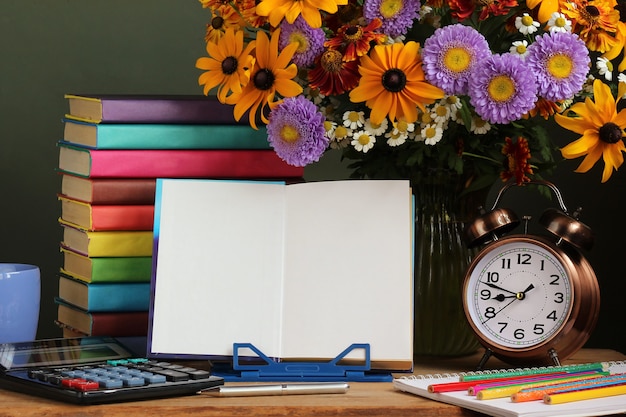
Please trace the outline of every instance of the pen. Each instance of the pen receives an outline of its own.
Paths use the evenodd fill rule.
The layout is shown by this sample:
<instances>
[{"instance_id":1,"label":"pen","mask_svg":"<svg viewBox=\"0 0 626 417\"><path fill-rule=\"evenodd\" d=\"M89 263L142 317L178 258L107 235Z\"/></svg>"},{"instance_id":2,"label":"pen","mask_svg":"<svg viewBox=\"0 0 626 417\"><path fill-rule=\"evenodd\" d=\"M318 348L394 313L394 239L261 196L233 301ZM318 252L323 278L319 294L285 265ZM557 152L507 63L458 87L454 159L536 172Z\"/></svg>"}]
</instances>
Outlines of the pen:
<instances>
[{"instance_id":1,"label":"pen","mask_svg":"<svg viewBox=\"0 0 626 417\"><path fill-rule=\"evenodd\" d=\"M315 394L333 394L346 393L349 387L348 383L342 382L322 382L318 383L275 384L269 385L235 385L214 387L204 390L199 391L198 393L212 396L223 397L263 396L288 395Z\"/></svg>"}]
</instances>

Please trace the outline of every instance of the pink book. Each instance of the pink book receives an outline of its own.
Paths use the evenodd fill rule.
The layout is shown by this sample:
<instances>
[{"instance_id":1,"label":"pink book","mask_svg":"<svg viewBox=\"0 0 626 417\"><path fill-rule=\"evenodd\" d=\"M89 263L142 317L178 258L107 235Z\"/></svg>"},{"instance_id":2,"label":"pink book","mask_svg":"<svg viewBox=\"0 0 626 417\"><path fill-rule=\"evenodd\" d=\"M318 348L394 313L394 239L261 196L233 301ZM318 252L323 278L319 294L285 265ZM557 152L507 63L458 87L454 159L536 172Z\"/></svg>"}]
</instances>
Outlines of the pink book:
<instances>
[{"instance_id":1,"label":"pink book","mask_svg":"<svg viewBox=\"0 0 626 417\"><path fill-rule=\"evenodd\" d=\"M266 179L303 177L305 168L292 166L281 160L273 150L110 150L99 150L77 147L59 143L59 169L63 172L89 178L232 178L236 179L251 178L262 178Z\"/></svg>"}]
</instances>

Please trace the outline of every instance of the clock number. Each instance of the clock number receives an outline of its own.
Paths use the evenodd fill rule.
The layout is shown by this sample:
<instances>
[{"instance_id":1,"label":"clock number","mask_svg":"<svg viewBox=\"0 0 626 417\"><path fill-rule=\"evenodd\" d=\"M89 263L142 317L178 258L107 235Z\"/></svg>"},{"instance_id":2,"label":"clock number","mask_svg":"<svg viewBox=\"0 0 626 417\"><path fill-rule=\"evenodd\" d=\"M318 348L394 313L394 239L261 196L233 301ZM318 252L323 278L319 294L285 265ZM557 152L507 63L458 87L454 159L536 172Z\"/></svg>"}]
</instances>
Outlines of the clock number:
<instances>
[{"instance_id":1,"label":"clock number","mask_svg":"<svg viewBox=\"0 0 626 417\"><path fill-rule=\"evenodd\" d=\"M558 293L555 293L555 298L554 302L557 303L563 303L564 299L564 294L560 292L556 292Z\"/></svg>"},{"instance_id":2,"label":"clock number","mask_svg":"<svg viewBox=\"0 0 626 417\"><path fill-rule=\"evenodd\" d=\"M551 279L552 277L553 279L550 283L550 285L559 285L559 281L560 277L559 275L551 275Z\"/></svg>"},{"instance_id":3,"label":"clock number","mask_svg":"<svg viewBox=\"0 0 626 417\"><path fill-rule=\"evenodd\" d=\"M544 324L536 324L535 323L533 331L535 333L533 334L540 335L544 333Z\"/></svg>"},{"instance_id":4,"label":"clock number","mask_svg":"<svg viewBox=\"0 0 626 417\"><path fill-rule=\"evenodd\" d=\"M540 262L540 270L542 271L544 270L545 260L542 259Z\"/></svg>"},{"instance_id":5,"label":"clock number","mask_svg":"<svg viewBox=\"0 0 626 417\"><path fill-rule=\"evenodd\" d=\"M498 272L488 272L487 275L487 282L491 283L495 283L499 282L499 276Z\"/></svg>"},{"instance_id":6,"label":"clock number","mask_svg":"<svg viewBox=\"0 0 626 417\"><path fill-rule=\"evenodd\" d=\"M556 310L553 310L551 313L546 316L546 318L550 319L554 321L557 321Z\"/></svg>"},{"instance_id":7,"label":"clock number","mask_svg":"<svg viewBox=\"0 0 626 417\"><path fill-rule=\"evenodd\" d=\"M482 301L483 300L489 300L491 297L491 291L487 289L482 289L480 293Z\"/></svg>"},{"instance_id":8,"label":"clock number","mask_svg":"<svg viewBox=\"0 0 626 417\"><path fill-rule=\"evenodd\" d=\"M496 316L495 308L493 307L487 307L484 314L487 319L490 319Z\"/></svg>"},{"instance_id":9,"label":"clock number","mask_svg":"<svg viewBox=\"0 0 626 417\"><path fill-rule=\"evenodd\" d=\"M505 330L508 325L508 323L504 322L498 322L499 326L500 324L501 326L499 333L501 333Z\"/></svg>"},{"instance_id":10,"label":"clock number","mask_svg":"<svg viewBox=\"0 0 626 417\"><path fill-rule=\"evenodd\" d=\"M524 254L518 253L517 256L517 263L521 265L529 265L531 264L530 259L531 261L531 255L529 254Z\"/></svg>"},{"instance_id":11,"label":"clock number","mask_svg":"<svg viewBox=\"0 0 626 417\"><path fill-rule=\"evenodd\" d=\"M502 261L502 269L510 269L511 267L511 260L507 258L503 258Z\"/></svg>"},{"instance_id":12,"label":"clock number","mask_svg":"<svg viewBox=\"0 0 626 417\"><path fill-rule=\"evenodd\" d=\"M520 328L517 328L513 334L515 338L519 340L524 339L525 335L524 334L524 329Z\"/></svg>"}]
</instances>

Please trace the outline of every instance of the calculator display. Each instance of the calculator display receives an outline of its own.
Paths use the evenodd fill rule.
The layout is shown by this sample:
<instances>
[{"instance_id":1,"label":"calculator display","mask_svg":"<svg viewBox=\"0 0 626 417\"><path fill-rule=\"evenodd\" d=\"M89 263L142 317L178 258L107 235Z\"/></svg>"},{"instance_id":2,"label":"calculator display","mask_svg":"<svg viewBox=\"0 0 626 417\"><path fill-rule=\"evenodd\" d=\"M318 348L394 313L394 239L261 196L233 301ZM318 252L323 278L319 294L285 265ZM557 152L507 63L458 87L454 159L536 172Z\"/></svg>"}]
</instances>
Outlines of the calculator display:
<instances>
[{"instance_id":1,"label":"calculator display","mask_svg":"<svg viewBox=\"0 0 626 417\"><path fill-rule=\"evenodd\" d=\"M0 366L6 370L17 368L28 368L87 363L98 361L122 359L133 355L114 339L107 337L87 337L83 338L55 339L26 342L0 344Z\"/></svg>"}]
</instances>

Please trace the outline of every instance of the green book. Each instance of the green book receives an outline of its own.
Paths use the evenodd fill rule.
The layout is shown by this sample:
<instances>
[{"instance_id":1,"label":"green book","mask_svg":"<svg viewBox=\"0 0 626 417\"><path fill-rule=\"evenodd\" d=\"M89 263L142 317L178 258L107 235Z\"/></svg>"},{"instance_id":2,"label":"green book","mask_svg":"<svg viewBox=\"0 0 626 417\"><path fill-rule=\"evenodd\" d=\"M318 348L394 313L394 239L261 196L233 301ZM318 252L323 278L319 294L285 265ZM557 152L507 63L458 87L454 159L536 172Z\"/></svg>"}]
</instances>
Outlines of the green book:
<instances>
[{"instance_id":1,"label":"green book","mask_svg":"<svg viewBox=\"0 0 626 417\"><path fill-rule=\"evenodd\" d=\"M265 125L256 130L247 125L223 124L107 124L89 123L77 120L65 119L63 142L96 149L271 149L268 141Z\"/></svg>"},{"instance_id":2,"label":"green book","mask_svg":"<svg viewBox=\"0 0 626 417\"><path fill-rule=\"evenodd\" d=\"M75 252L66 248L60 248L63 255L63 265L61 272L76 279L89 283L106 282L149 282L151 278L152 264L152 256L124 257L89 257Z\"/></svg>"}]
</instances>

